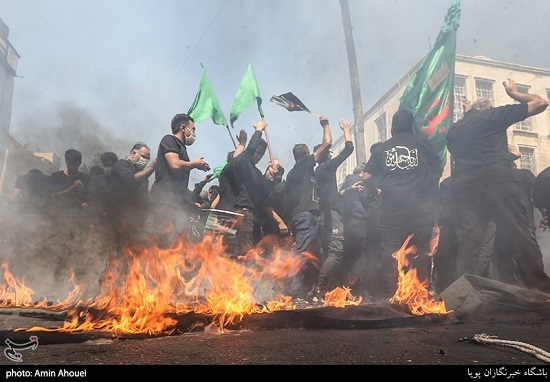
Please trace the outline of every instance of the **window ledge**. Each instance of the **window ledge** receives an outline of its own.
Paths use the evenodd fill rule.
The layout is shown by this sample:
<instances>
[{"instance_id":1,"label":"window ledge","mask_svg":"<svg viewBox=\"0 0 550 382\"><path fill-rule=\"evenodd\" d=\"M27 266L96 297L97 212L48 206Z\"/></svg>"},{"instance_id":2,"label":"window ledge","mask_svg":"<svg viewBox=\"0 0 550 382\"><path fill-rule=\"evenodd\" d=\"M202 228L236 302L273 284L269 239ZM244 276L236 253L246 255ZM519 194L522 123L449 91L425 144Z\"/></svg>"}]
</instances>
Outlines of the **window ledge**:
<instances>
[{"instance_id":1,"label":"window ledge","mask_svg":"<svg viewBox=\"0 0 550 382\"><path fill-rule=\"evenodd\" d=\"M535 132L522 130L516 129L514 129L513 132L514 135L529 137L538 138L539 134Z\"/></svg>"}]
</instances>

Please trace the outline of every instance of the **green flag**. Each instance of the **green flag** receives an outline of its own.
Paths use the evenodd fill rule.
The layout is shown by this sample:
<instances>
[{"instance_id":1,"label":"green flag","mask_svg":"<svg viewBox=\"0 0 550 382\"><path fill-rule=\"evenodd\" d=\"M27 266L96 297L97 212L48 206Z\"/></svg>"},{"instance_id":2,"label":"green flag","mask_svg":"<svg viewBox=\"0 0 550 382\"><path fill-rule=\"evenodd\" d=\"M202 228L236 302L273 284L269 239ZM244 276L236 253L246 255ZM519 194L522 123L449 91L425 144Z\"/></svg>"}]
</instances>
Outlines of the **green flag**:
<instances>
[{"instance_id":1,"label":"green flag","mask_svg":"<svg viewBox=\"0 0 550 382\"><path fill-rule=\"evenodd\" d=\"M263 118L264 114L261 105L262 101L253 69L251 64L249 64L234 100L230 114L230 122L232 127L237 119L256 99L259 113Z\"/></svg>"},{"instance_id":2,"label":"green flag","mask_svg":"<svg viewBox=\"0 0 550 382\"><path fill-rule=\"evenodd\" d=\"M447 147L446 134L453 121L453 98L456 44L456 37L460 16L460 0L454 0L445 17L445 23L441 29L434 46L410 81L400 99L400 108L407 109L412 112L415 118L415 127L417 131L426 134L437 149L444 164L446 163Z\"/></svg>"},{"instance_id":3,"label":"green flag","mask_svg":"<svg viewBox=\"0 0 550 382\"><path fill-rule=\"evenodd\" d=\"M227 121L220 107L219 103L203 66L202 71L202 75L199 87L194 101L187 114L193 118L196 123L200 122L206 119L211 118L214 124L226 126L228 125Z\"/></svg>"},{"instance_id":4,"label":"green flag","mask_svg":"<svg viewBox=\"0 0 550 382\"><path fill-rule=\"evenodd\" d=\"M212 170L213 174L212 179L220 178L219 177L222 171L228 163L226 162L228 161L224 161L223 163L213 168L215 169Z\"/></svg>"}]
</instances>

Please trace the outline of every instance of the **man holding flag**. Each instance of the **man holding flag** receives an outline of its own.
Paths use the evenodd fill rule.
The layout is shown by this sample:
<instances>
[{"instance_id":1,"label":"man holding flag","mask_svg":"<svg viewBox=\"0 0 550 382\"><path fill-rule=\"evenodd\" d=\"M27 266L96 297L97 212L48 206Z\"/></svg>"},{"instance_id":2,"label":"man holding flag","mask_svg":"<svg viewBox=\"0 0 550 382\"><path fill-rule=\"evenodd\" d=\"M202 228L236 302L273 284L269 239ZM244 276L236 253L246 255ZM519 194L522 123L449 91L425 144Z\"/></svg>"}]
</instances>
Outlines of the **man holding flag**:
<instances>
[{"instance_id":1,"label":"man holding flag","mask_svg":"<svg viewBox=\"0 0 550 382\"><path fill-rule=\"evenodd\" d=\"M274 211L269 195L269 188L267 180L256 166L265 154L267 143L261 136L268 124L262 119L254 124L254 132L245 150L230 161L225 170L229 175L227 180L235 196L234 211L244 216L242 220L237 227L238 255L243 256L261 240L261 231L262 219L265 213L268 219L273 219L280 231L284 235L288 234L288 228L279 215Z\"/></svg>"}]
</instances>

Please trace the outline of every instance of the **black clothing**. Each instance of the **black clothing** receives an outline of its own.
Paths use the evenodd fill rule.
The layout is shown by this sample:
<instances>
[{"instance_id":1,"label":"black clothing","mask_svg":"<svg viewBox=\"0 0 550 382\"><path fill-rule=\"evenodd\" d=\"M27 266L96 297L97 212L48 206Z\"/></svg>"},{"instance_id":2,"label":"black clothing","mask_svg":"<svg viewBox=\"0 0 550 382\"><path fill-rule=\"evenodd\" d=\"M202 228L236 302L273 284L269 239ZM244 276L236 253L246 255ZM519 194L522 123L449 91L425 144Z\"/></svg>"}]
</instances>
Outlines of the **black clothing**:
<instances>
[{"instance_id":1,"label":"black clothing","mask_svg":"<svg viewBox=\"0 0 550 382\"><path fill-rule=\"evenodd\" d=\"M287 222L286 216L284 215L285 209L284 192L285 194L286 181L282 180L279 184L268 180L268 184L270 185L271 189L269 193L269 198L272 204L273 209L279 216L283 221ZM270 234L280 234L278 223L272 219L267 216L262 227L264 236Z\"/></svg>"},{"instance_id":2,"label":"black clothing","mask_svg":"<svg viewBox=\"0 0 550 382\"><path fill-rule=\"evenodd\" d=\"M336 175L336 172L339 166L353 153L354 149L353 143L350 141L346 141L344 149L335 157L323 163L320 163L315 170L315 178L319 192L319 206L320 210L327 209L333 209L342 212L342 202L341 197L338 191Z\"/></svg>"},{"instance_id":3,"label":"black clothing","mask_svg":"<svg viewBox=\"0 0 550 382\"><path fill-rule=\"evenodd\" d=\"M184 208L189 207L189 192L188 187L190 172L189 170L183 171L172 171L164 154L171 153L176 153L181 160L188 162L190 161L185 144L180 139L173 135L169 134L162 138L158 148L157 161L155 167L155 180L152 186L150 194L155 203L166 203L178 208Z\"/></svg>"},{"instance_id":4,"label":"black clothing","mask_svg":"<svg viewBox=\"0 0 550 382\"><path fill-rule=\"evenodd\" d=\"M228 180L228 178L232 177L232 171L234 170L226 165L221 171L218 179L219 185L219 195L220 199L216 207L216 209L234 212L235 210L234 204L236 198L234 193Z\"/></svg>"},{"instance_id":5,"label":"black clothing","mask_svg":"<svg viewBox=\"0 0 550 382\"><path fill-rule=\"evenodd\" d=\"M92 219L101 219L112 207L109 202L110 192L111 194L110 185L110 179L111 175L106 173L102 173L91 177L88 194L88 201L90 213Z\"/></svg>"},{"instance_id":6,"label":"black clothing","mask_svg":"<svg viewBox=\"0 0 550 382\"><path fill-rule=\"evenodd\" d=\"M349 285L354 296L375 294L379 284L376 268L381 253L380 238L377 228L379 209L381 201L377 190L372 191L365 187L363 191L349 188L354 184L363 180L359 174L351 174L346 177L340 189L345 191L342 197L343 209L344 241L344 256L341 268L341 275L342 285Z\"/></svg>"},{"instance_id":7,"label":"black clothing","mask_svg":"<svg viewBox=\"0 0 550 382\"><path fill-rule=\"evenodd\" d=\"M354 147L352 141L346 141L344 149L335 157L319 164L315 170L315 177L319 192L319 205L320 209L319 226L319 233L324 256L324 260L320 270L318 284L319 292L323 293L334 289L337 285L336 275L339 270L344 254L344 228L342 220L342 211L343 207L341 197L337 187L336 172L338 168L354 151Z\"/></svg>"},{"instance_id":8,"label":"black clothing","mask_svg":"<svg viewBox=\"0 0 550 382\"><path fill-rule=\"evenodd\" d=\"M144 209L148 207L149 187L149 182L146 176L139 179L135 179L135 174L141 170L131 161L127 159L119 159L113 166L111 171L110 182L111 198L114 202L115 208L122 209L130 208L137 209Z\"/></svg>"},{"instance_id":9,"label":"black clothing","mask_svg":"<svg viewBox=\"0 0 550 382\"><path fill-rule=\"evenodd\" d=\"M237 236L239 243L239 252L242 256L261 240L262 210L265 207L271 206L268 196L268 191L267 180L260 170L258 169L253 161L253 157L262 140L262 131L255 131L244 151L228 163L227 167L229 172L227 178L232 191L235 195L234 205L233 206L235 211L244 215L243 219L237 230Z\"/></svg>"},{"instance_id":10,"label":"black clothing","mask_svg":"<svg viewBox=\"0 0 550 382\"><path fill-rule=\"evenodd\" d=\"M527 118L527 104L513 104L481 111L471 108L462 119L453 124L447 134L448 148L453 156L454 164L453 177L470 179L485 182L489 180L502 181L510 181L510 173L511 169L506 131L509 126Z\"/></svg>"},{"instance_id":11,"label":"black clothing","mask_svg":"<svg viewBox=\"0 0 550 382\"><path fill-rule=\"evenodd\" d=\"M380 195L381 201L379 212L378 229L381 242L381 252L378 273L381 278L381 297L389 298L396 292L398 271L396 261L392 255L401 248L408 237L412 236L409 245L414 245L417 249L415 258L411 260L420 280L429 282L431 270L430 245L437 216L437 191L443 168L441 160L433 145L424 134L396 133L388 140L380 144L374 151L365 166L364 171L374 176L379 176L381 191Z\"/></svg>"},{"instance_id":12,"label":"black clothing","mask_svg":"<svg viewBox=\"0 0 550 382\"><path fill-rule=\"evenodd\" d=\"M66 208L71 209L71 211L79 211L83 210L82 206L87 200L89 186L91 178L88 174L79 171L75 176L67 176L64 171L60 170L51 174L52 188L51 190L53 194L67 189L73 185L75 181L80 181L83 183L72 191L65 195L54 197L53 202L54 206L61 211L67 211Z\"/></svg>"},{"instance_id":13,"label":"black clothing","mask_svg":"<svg viewBox=\"0 0 550 382\"><path fill-rule=\"evenodd\" d=\"M311 211L318 216L319 210L319 196L318 189L314 173L314 169L316 162L313 154L310 154L306 159L296 162L294 166L289 172L286 179L287 183L285 194L286 206L285 215L289 220L299 213L306 211Z\"/></svg>"},{"instance_id":14,"label":"black clothing","mask_svg":"<svg viewBox=\"0 0 550 382\"><path fill-rule=\"evenodd\" d=\"M29 212L44 212L44 209L48 206L51 190L51 176L47 176L37 170L31 170L28 174L22 175L17 177L14 186L14 188L20 189L21 197L17 204L22 210Z\"/></svg>"},{"instance_id":15,"label":"black clothing","mask_svg":"<svg viewBox=\"0 0 550 382\"><path fill-rule=\"evenodd\" d=\"M513 285L523 286L523 283L516 271L517 267L513 258L514 250L513 245L510 245L508 237L503 236L501 232L497 232L494 244L494 253L493 257L494 263L493 269L495 278L499 281ZM534 206L532 200L533 189L536 177L530 170L512 167L512 175L517 182L526 200L530 207L527 212L531 228L536 236L536 225L534 217Z\"/></svg>"},{"instance_id":16,"label":"black clothing","mask_svg":"<svg viewBox=\"0 0 550 382\"><path fill-rule=\"evenodd\" d=\"M285 201L286 205L285 216L288 220L288 226L295 240L294 255L304 261L304 266L293 280L291 286L292 296L298 298L306 298L314 288L318 277L322 254L318 232L319 201L317 185L314 174L314 169L316 162L314 155L310 154L307 158L297 162L287 174L285 192ZM314 260L310 258L311 255L315 256Z\"/></svg>"},{"instance_id":17,"label":"black clothing","mask_svg":"<svg viewBox=\"0 0 550 382\"><path fill-rule=\"evenodd\" d=\"M537 175L535 181L533 185L533 192L532 196L533 202L535 207L539 209L546 209L550 214L550 168L549 166Z\"/></svg>"},{"instance_id":18,"label":"black clothing","mask_svg":"<svg viewBox=\"0 0 550 382\"><path fill-rule=\"evenodd\" d=\"M252 161L252 159L261 141L262 132L255 131L244 151L232 160L226 167L233 168L232 175L229 182L236 197L234 204L235 210L246 208L255 211L255 219L260 219L259 210L264 207L267 195L267 180L261 172Z\"/></svg>"},{"instance_id":19,"label":"black clothing","mask_svg":"<svg viewBox=\"0 0 550 382\"><path fill-rule=\"evenodd\" d=\"M498 107L480 111L473 109L467 112L463 119L454 124L447 134L448 148L455 162L455 173L453 173L452 194L458 209L476 216L469 229L484 231L490 221L494 221L498 235L508 238L513 254L519 276L527 288L533 288L545 292L550 292L550 278L544 271L541 251L531 224L532 204L525 196L513 174L510 164L506 128L528 117L526 103ZM458 277L470 268L477 268L469 254L473 245L479 247L479 243L473 242L472 237L458 235Z\"/></svg>"},{"instance_id":20,"label":"black clothing","mask_svg":"<svg viewBox=\"0 0 550 382\"><path fill-rule=\"evenodd\" d=\"M364 171L380 177L381 199L382 197L381 214L388 218L399 218L410 214L414 215L421 214L429 221L433 222L436 216L437 194L439 179L443 171L442 162L432 144L425 135L415 134L397 133L377 147L365 166Z\"/></svg>"}]
</instances>

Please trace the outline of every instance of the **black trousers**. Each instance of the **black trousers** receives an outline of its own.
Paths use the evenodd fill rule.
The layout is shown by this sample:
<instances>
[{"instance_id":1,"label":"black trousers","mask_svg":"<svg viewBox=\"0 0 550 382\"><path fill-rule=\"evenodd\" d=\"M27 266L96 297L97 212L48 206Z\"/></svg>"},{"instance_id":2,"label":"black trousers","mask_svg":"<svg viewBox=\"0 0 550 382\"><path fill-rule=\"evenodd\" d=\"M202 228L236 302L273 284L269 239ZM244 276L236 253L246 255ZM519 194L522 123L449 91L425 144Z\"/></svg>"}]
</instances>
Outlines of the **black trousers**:
<instances>
[{"instance_id":1,"label":"black trousers","mask_svg":"<svg viewBox=\"0 0 550 382\"><path fill-rule=\"evenodd\" d=\"M517 182L512 181L490 182L474 182L455 179L451 186L451 191L458 210L469 215L468 224L461 229L457 227L458 250L457 255L457 267L459 275L467 273L475 264L476 259L472 257L472 246L480 245L472 240L471 231L483 232L491 220L496 224L497 237L506 237L510 246L508 256L512 257L517 267L517 273L524 284L526 288L539 290L550 294L550 277L545 273L542 254L533 229L532 206Z\"/></svg>"}]
</instances>

